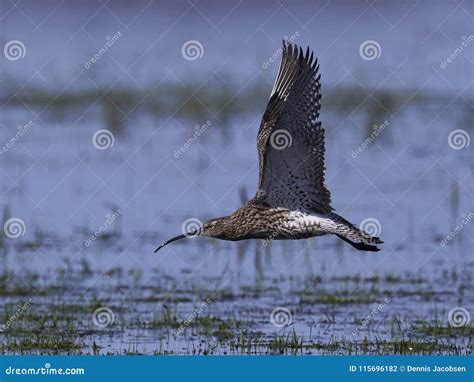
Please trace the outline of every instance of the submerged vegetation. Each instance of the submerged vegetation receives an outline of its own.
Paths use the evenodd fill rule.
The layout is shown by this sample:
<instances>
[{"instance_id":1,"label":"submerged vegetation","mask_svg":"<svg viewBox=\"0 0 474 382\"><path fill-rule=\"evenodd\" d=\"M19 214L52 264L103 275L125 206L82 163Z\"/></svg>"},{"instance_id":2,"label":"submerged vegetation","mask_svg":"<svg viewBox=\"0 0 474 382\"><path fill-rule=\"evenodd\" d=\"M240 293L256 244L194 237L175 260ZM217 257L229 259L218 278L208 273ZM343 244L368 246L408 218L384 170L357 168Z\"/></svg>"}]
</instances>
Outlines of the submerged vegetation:
<instances>
[{"instance_id":1,"label":"submerged vegetation","mask_svg":"<svg viewBox=\"0 0 474 382\"><path fill-rule=\"evenodd\" d=\"M230 80L216 83L211 80L205 84L195 83L161 83L153 85L146 89L120 88L93 89L59 92L41 88L23 87L10 83L11 92L0 97L0 105L11 107L25 107L42 110L47 108L49 115L54 118L70 118L76 109L80 118L86 107L88 111L100 108L104 127L114 131L121 131L135 113L148 114L157 118L166 118L170 116L197 121L207 121L210 116L218 119L220 127L225 128L230 125L233 117L244 114L261 113L265 106L270 89L267 83L253 83L236 92L239 88ZM384 122L389 120L400 111L402 107L411 105L421 112L444 105L451 97L442 95L431 95L411 89L398 90L372 89L357 87L339 87L325 89L323 93L323 106L326 113L352 114L356 111L364 117L360 123L366 128L366 136L388 136L388 134L374 134ZM465 103L457 104L459 114L472 117L472 109Z\"/></svg>"},{"instance_id":2,"label":"submerged vegetation","mask_svg":"<svg viewBox=\"0 0 474 382\"><path fill-rule=\"evenodd\" d=\"M107 282L80 293L77 287L91 280L104 280L102 275L94 274L87 265L88 273L59 270L52 278L33 273L24 274L21 279L6 271L0 276L3 305L0 315L0 322L5 323L0 334L0 353L5 354L261 354L471 354L474 326L452 327L446 319L446 312L440 307L431 322L417 314L396 290L406 286L407 278L390 274L372 276L365 279L358 276L342 276L327 278L317 274L300 281L305 289L294 289L290 294L295 315L283 323L272 323L271 314L276 305L281 304L279 288L269 288L250 300L248 296L249 285L243 285L241 290L231 294L224 289L202 290L196 294L191 287L181 289L161 283L156 286L144 284L134 288L123 282L126 272L118 269L107 276ZM419 285L435 293L435 283L419 278ZM150 290L157 290L155 298L144 297ZM327 280L334 288L321 287ZM390 301L386 297L387 288L391 288ZM214 300L198 296L217 296ZM448 300L455 296L443 293ZM393 313L404 310L403 316ZM87 260L81 259L82 267Z\"/></svg>"}]
</instances>

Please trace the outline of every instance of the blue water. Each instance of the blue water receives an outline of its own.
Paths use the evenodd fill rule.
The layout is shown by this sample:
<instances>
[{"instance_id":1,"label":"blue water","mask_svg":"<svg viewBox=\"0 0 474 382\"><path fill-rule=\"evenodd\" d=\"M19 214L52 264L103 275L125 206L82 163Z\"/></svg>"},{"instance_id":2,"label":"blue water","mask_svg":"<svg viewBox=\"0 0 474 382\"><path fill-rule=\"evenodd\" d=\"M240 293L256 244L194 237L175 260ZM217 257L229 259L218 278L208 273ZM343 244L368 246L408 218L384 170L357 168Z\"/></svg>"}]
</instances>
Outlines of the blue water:
<instances>
[{"instance_id":1,"label":"blue water","mask_svg":"<svg viewBox=\"0 0 474 382\"><path fill-rule=\"evenodd\" d=\"M449 132L464 128L473 138L472 121L473 101L472 74L473 46L469 45L443 70L440 65L472 32L473 5L469 2L396 4L358 2L351 3L311 2L285 3L175 3L122 2L72 5L66 3L2 2L1 43L19 39L26 46L25 58L15 61L1 59L0 106L0 130L2 146L15 136L18 126L33 121L32 127L0 158L0 205L4 219L15 217L25 222L26 233L18 239L4 238L3 267L19 273L31 270L50 273L70 261L75 267L85 258L98 273L117 267L142 270L146 281L169 278L179 285L190 282L212 288L206 278L223 276L225 286L238 287L255 281L260 275L271 284L276 277L390 274L420 276L434 282L437 290L451 289L439 308L448 310L457 305L457 286L472 285L474 223L466 224L445 247L439 244L473 208L473 144L458 151L448 145ZM330 237L285 243L272 243L268 249L260 243L241 244L220 242L205 238L191 239L170 245L157 255L152 252L159 243L181 232L181 225L188 218L205 219L230 213L241 205L240 190L253 197L258 177L255 137L266 100L257 109L233 117L226 131L215 114L197 121L178 111L164 115L117 112L125 128L114 133L114 145L107 150L97 150L91 142L95 131L106 128L100 104L91 103L61 112L47 105L35 107L10 98L17 92L32 88L59 95L101 89L131 89L146 92L163 89L164 84L186 87L210 83L233 87L236 94L245 95L253 85L262 84L270 91L278 66L276 61L265 69L261 66L279 49L281 37L297 33L296 43L310 46L319 57L323 86L322 122L326 129L327 181L336 211L357 225L365 219L377 219L385 245L380 253L360 253ZM389 127L356 158L351 154L366 138L367 115L357 106L334 112L325 102L324 94L340 88L398 90L412 95L411 101L388 113ZM392 311L413 311L426 318L432 316L435 303L415 304L411 301L391 305ZM202 58L189 62L182 57L181 48L186 40L198 40L203 46ZM361 58L358 47L366 40L376 40L382 49L380 57L369 62ZM174 154L194 134L194 126L210 120L212 124L177 159ZM87 70L84 65L119 30L122 36ZM120 208L120 216L104 228L106 235L86 246L85 242ZM282 283L281 305L292 304L291 286ZM455 285L443 283L444 272L454 272L459 275ZM420 95L428 96L426 103L413 101ZM472 288L464 297L472 305ZM265 301L258 300L255 307L266 308Z\"/></svg>"}]
</instances>

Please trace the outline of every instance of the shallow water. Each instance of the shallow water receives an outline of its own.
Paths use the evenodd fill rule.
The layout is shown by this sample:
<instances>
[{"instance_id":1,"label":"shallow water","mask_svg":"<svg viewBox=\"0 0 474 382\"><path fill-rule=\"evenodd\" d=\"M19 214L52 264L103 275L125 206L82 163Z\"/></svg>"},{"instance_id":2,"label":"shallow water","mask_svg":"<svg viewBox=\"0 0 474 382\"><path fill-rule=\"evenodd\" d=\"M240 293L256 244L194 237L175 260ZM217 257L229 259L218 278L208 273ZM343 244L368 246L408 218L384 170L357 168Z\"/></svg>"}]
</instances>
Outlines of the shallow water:
<instances>
[{"instance_id":1,"label":"shallow water","mask_svg":"<svg viewBox=\"0 0 474 382\"><path fill-rule=\"evenodd\" d=\"M465 83L470 54L461 55L443 71L438 65L470 30L469 5L419 6L410 11L379 6L387 21L373 17L375 10L370 8L337 43L332 43L353 19L355 10L330 5L305 30L282 9L248 40L230 44L240 30L239 17L248 16L248 24L257 26L267 9L247 15L239 6L213 34L194 8L161 40L158 34L189 5L180 4L167 13L151 8L133 20L138 11L131 6L104 9L75 35L78 23L90 16L88 7L75 9L79 16L71 25L70 8L58 8L36 33L16 8L4 24L7 39L23 39L27 47L26 60L2 63L3 80L0 127L3 147L31 119L32 125L0 158L0 184L2 219L19 218L25 223L19 238L2 237L0 298L3 306L0 322L12 321L0 336L3 353L215 353L344 353L471 353L472 326L453 328L448 323L449 312L458 307L473 311L473 222L461 223L473 211L473 145L455 151L447 141L453 129L464 128L472 136L473 89ZM180 232L187 219L206 219L227 214L240 206L244 195L252 197L257 183L256 134L266 100L251 107L246 103L260 87L269 93L277 65L264 69L260 66L280 45L264 36L279 36L281 24L290 33L302 28L300 41L322 51L323 95L322 121L326 129L327 181L336 211L356 225L367 220L385 242L379 253L361 253L330 237L291 242L264 242L228 243L202 237L172 244L154 255L156 245ZM196 93L198 112L191 108L149 110L147 98L165 99L164 90L195 89L201 85L210 91L217 86L231 89L223 103L233 112L224 118L224 109ZM123 29L123 38L90 70L81 66L117 28ZM373 37L368 31L375 30L383 49L379 61L363 61L358 53L359 43ZM181 42L193 38L203 41L204 58L191 62L181 59ZM113 146L101 151L93 145L94 132L106 128L113 132ZM109 88L123 90L122 99L88 98L84 94ZM372 124L379 126L388 120L388 126L362 152L355 152L370 135ZM98 308L105 308L114 321L103 327L94 323ZM218 6L204 9L214 23L226 14ZM358 103L335 106L333 102L353 95ZM58 104L57 95L75 95L70 104ZM299 21L313 8L306 4L297 10ZM461 224L461 229L444 245L440 242ZM430 20L419 21L420 13L430 12ZM39 90L44 99L26 99ZM47 37L49 42L43 50L37 42ZM392 30L386 24L400 21L399 28ZM195 128L209 122L198 137ZM140 95L128 105L128 94ZM129 25L127 30L110 12ZM276 321L271 319L273 311L281 313ZM385 89L384 98L372 90ZM327 34L312 37L324 27ZM447 44L437 44L443 33ZM439 21L451 14L440 28ZM413 33L423 38L408 39Z\"/></svg>"}]
</instances>

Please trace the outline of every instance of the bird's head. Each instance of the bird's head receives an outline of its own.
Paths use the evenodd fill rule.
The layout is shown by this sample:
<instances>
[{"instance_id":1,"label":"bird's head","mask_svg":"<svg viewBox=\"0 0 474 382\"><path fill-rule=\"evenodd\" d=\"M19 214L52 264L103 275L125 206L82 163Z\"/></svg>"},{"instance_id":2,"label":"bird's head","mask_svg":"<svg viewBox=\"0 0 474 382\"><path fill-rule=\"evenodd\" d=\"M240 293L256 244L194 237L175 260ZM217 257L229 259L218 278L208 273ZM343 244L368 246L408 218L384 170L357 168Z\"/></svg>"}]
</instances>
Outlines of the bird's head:
<instances>
[{"instance_id":1,"label":"bird's head","mask_svg":"<svg viewBox=\"0 0 474 382\"><path fill-rule=\"evenodd\" d=\"M206 222L203 226L201 235L204 236L216 238L226 240L231 240L233 236L234 229L233 228L232 220L230 216L214 218Z\"/></svg>"},{"instance_id":2,"label":"bird's head","mask_svg":"<svg viewBox=\"0 0 474 382\"><path fill-rule=\"evenodd\" d=\"M155 251L155 253L162 248L168 244L175 241L188 237L204 236L216 238L226 240L232 240L234 231L230 215L225 217L215 218L211 219L202 225L202 226L183 233L184 234L179 235L168 240L159 246Z\"/></svg>"}]
</instances>

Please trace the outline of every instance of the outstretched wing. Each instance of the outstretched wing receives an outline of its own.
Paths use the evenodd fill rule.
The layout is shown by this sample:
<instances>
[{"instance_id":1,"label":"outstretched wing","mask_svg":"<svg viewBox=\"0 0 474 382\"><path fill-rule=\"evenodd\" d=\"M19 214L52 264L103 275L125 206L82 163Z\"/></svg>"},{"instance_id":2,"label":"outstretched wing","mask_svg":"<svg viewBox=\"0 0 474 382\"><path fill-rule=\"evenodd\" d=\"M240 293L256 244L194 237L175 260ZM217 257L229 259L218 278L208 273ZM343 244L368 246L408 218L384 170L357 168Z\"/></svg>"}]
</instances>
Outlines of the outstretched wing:
<instances>
[{"instance_id":1,"label":"outstretched wing","mask_svg":"<svg viewBox=\"0 0 474 382\"><path fill-rule=\"evenodd\" d=\"M324 175L325 171L324 160L325 147L324 142L324 131L319 120L321 92L320 77L318 70L317 59L313 59L313 53L308 48L305 54L298 46L283 42L282 59L277 78L259 129L257 143L259 159L259 185L255 201L267 204L272 207L283 207L313 212L326 213L332 210L330 193L324 183Z\"/></svg>"}]
</instances>

